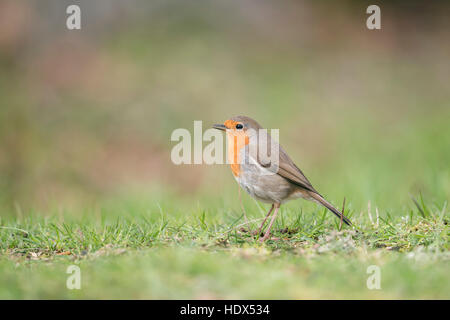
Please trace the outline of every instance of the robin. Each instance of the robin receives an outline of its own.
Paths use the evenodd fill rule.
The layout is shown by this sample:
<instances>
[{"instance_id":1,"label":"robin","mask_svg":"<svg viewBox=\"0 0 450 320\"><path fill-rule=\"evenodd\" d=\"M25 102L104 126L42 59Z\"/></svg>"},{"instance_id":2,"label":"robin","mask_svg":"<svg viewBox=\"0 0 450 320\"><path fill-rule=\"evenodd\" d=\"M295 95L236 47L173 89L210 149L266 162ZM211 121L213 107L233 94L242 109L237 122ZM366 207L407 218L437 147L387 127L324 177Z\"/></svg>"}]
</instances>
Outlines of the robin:
<instances>
[{"instance_id":1,"label":"robin","mask_svg":"<svg viewBox=\"0 0 450 320\"><path fill-rule=\"evenodd\" d=\"M268 239L270 231L279 210L281 204L291 200L301 198L317 202L325 207L337 216L346 224L352 226L351 222L337 209L327 201L317 192L303 173L294 163L281 146L254 120L245 116L236 116L226 121L222 124L215 124L213 128L225 131L228 139L228 159L233 175L241 187L254 198L260 201L273 204L261 225L257 234L260 235L263 227L270 215L274 212L267 229L261 241L262 242ZM264 147L268 148L277 157L270 157L270 161L266 157L262 157Z\"/></svg>"}]
</instances>

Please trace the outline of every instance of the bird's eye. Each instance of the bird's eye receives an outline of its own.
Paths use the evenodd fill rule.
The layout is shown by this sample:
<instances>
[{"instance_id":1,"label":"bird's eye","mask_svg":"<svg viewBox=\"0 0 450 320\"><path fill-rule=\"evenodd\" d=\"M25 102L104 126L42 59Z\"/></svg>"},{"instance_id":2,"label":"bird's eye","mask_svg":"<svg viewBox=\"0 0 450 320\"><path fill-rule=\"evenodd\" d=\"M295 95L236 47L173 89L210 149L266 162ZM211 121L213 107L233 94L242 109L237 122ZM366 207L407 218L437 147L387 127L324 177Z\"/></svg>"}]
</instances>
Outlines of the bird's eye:
<instances>
[{"instance_id":1,"label":"bird's eye","mask_svg":"<svg viewBox=\"0 0 450 320\"><path fill-rule=\"evenodd\" d=\"M243 125L241 124L236 124L236 129L243 129Z\"/></svg>"}]
</instances>

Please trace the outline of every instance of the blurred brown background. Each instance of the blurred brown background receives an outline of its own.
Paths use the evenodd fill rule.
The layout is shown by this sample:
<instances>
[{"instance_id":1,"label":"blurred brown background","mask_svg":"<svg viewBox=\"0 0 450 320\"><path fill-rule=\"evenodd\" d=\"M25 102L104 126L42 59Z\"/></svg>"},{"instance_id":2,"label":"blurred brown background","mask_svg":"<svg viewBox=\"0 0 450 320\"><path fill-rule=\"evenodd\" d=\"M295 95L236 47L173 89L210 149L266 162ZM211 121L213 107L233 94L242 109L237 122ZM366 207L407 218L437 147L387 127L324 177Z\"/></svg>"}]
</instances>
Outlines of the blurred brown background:
<instances>
[{"instance_id":1,"label":"blurred brown background","mask_svg":"<svg viewBox=\"0 0 450 320\"><path fill-rule=\"evenodd\" d=\"M82 205L137 190L149 195L169 193L195 199L200 195L236 195L237 189L226 166L175 166L170 162L171 132L180 127L192 129L194 120L203 120L205 127L238 114L250 115L266 127L280 129L280 141L318 189L336 201L347 195L358 209L372 199L392 204L406 202L410 193L423 192L433 200L444 201L449 196L450 52L450 4L403 1L380 3L382 29L370 31L366 27L368 1L74 1L28 1L2 0L0 5L0 201L3 208L47 208L56 204L64 206ZM66 30L66 6L77 3L81 8L82 30Z\"/></svg>"}]
</instances>

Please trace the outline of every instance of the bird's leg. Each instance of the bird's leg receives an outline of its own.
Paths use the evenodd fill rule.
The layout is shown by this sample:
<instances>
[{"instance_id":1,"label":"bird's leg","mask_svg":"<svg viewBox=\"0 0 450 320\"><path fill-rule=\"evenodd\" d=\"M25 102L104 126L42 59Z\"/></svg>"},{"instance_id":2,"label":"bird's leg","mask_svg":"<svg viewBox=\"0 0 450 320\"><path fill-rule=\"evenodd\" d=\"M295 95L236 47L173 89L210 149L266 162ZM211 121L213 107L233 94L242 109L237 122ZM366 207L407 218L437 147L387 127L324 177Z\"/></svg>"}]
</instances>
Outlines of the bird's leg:
<instances>
[{"instance_id":1,"label":"bird's leg","mask_svg":"<svg viewBox=\"0 0 450 320\"><path fill-rule=\"evenodd\" d=\"M263 227L266 221L270 215L274 207L274 205L273 203L269 211L265 217L264 220L261 225L257 233L255 234L259 236L261 233Z\"/></svg>"},{"instance_id":2,"label":"bird's leg","mask_svg":"<svg viewBox=\"0 0 450 320\"><path fill-rule=\"evenodd\" d=\"M273 215L267 230L264 236L260 241L263 242L269 237L271 228L277 215L278 211L280 207L280 204L274 204L275 210L274 214Z\"/></svg>"}]
</instances>

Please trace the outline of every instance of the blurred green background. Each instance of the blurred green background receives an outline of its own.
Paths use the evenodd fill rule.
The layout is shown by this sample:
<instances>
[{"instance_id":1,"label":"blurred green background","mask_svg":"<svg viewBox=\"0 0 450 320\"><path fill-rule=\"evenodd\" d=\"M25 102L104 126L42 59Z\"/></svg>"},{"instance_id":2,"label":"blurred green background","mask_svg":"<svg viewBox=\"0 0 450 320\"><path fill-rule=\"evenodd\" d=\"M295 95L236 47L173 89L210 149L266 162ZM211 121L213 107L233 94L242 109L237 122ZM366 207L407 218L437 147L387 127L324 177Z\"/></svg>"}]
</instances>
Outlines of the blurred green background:
<instances>
[{"instance_id":1,"label":"blurred green background","mask_svg":"<svg viewBox=\"0 0 450 320\"><path fill-rule=\"evenodd\" d=\"M336 204L345 196L354 211L364 210L369 202L395 214L412 205L410 195L422 194L426 200L441 207L450 195L450 40L449 4L424 4L413 1L394 1L382 5L382 29L372 31L365 28L367 1L75 1L81 8L82 30L67 30L65 9L72 1L30 1L2 0L0 4L0 205L3 215L95 206L124 198L143 199L150 202L177 199L186 207L208 207L218 203L238 209L236 185L226 165L173 165L170 159L171 133L175 128L188 128L192 132L194 120L203 120L205 127L237 115L248 115L258 120L266 128L280 128L280 141L318 190ZM300 202L289 205L298 208Z\"/></svg>"}]
</instances>

